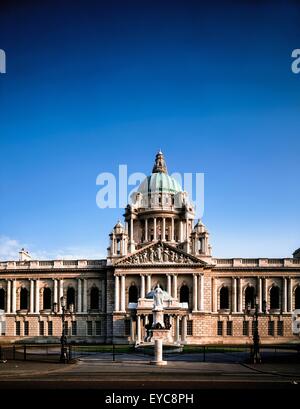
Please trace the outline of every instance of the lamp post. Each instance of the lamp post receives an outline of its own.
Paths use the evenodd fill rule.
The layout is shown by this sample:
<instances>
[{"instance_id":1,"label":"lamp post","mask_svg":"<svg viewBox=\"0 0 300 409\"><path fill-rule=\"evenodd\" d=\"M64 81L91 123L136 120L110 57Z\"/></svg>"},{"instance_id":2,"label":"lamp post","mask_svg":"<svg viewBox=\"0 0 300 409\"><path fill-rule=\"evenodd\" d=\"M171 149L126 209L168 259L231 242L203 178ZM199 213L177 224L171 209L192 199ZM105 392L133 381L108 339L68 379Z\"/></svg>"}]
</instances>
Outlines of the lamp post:
<instances>
[{"instance_id":1,"label":"lamp post","mask_svg":"<svg viewBox=\"0 0 300 409\"><path fill-rule=\"evenodd\" d=\"M69 306L69 310L67 310L66 305L66 298L67 297L63 296L60 298L60 302L62 313L61 311L62 327L62 334L60 339L61 345L60 362L63 363L68 363L67 339L67 335L65 329L65 317L68 312L72 315L72 314L74 310L74 304L70 304ZM54 303L54 312L57 313L57 303Z\"/></svg>"},{"instance_id":2,"label":"lamp post","mask_svg":"<svg viewBox=\"0 0 300 409\"><path fill-rule=\"evenodd\" d=\"M258 318L260 314L259 311L258 299L255 296L255 306L253 316L253 346L251 354L251 362L255 364L257 363L261 363L260 346L260 339L258 325ZM251 313L251 303L249 302L246 307L246 312L249 316ZM262 303L262 313L265 314L266 312L266 303L265 299Z\"/></svg>"}]
</instances>

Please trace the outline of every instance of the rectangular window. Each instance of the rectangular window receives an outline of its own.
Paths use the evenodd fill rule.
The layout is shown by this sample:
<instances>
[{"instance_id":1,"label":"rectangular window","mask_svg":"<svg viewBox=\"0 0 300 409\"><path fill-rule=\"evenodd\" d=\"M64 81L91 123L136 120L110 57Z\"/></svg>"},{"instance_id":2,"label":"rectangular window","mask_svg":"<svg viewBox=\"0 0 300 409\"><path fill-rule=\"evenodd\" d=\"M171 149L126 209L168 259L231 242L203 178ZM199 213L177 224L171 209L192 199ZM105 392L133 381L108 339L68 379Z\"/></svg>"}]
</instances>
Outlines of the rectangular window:
<instances>
[{"instance_id":1,"label":"rectangular window","mask_svg":"<svg viewBox=\"0 0 300 409\"><path fill-rule=\"evenodd\" d=\"M87 334L88 336L92 336L93 335L92 326L92 321L87 321Z\"/></svg>"},{"instance_id":2,"label":"rectangular window","mask_svg":"<svg viewBox=\"0 0 300 409\"><path fill-rule=\"evenodd\" d=\"M227 321L227 336L232 336L233 328L232 321Z\"/></svg>"},{"instance_id":3,"label":"rectangular window","mask_svg":"<svg viewBox=\"0 0 300 409\"><path fill-rule=\"evenodd\" d=\"M53 334L53 323L54 322L50 321L48 323L48 336L52 336Z\"/></svg>"},{"instance_id":4,"label":"rectangular window","mask_svg":"<svg viewBox=\"0 0 300 409\"><path fill-rule=\"evenodd\" d=\"M68 323L66 320L64 323L64 335L67 336L68 336Z\"/></svg>"},{"instance_id":5,"label":"rectangular window","mask_svg":"<svg viewBox=\"0 0 300 409\"><path fill-rule=\"evenodd\" d=\"M283 336L284 334L284 322L282 321L278 321L277 324L277 335L279 336Z\"/></svg>"},{"instance_id":6,"label":"rectangular window","mask_svg":"<svg viewBox=\"0 0 300 409\"><path fill-rule=\"evenodd\" d=\"M217 332L218 336L222 336L223 334L223 321L218 321L217 328Z\"/></svg>"},{"instance_id":7,"label":"rectangular window","mask_svg":"<svg viewBox=\"0 0 300 409\"><path fill-rule=\"evenodd\" d=\"M130 321L131 320L127 319L125 321L125 329L124 327L125 334L126 336L130 336Z\"/></svg>"},{"instance_id":8,"label":"rectangular window","mask_svg":"<svg viewBox=\"0 0 300 409\"><path fill-rule=\"evenodd\" d=\"M268 321L268 335L270 336L274 336L274 321Z\"/></svg>"},{"instance_id":9,"label":"rectangular window","mask_svg":"<svg viewBox=\"0 0 300 409\"><path fill-rule=\"evenodd\" d=\"M39 324L39 334L40 336L44 336L44 321L40 321Z\"/></svg>"},{"instance_id":10,"label":"rectangular window","mask_svg":"<svg viewBox=\"0 0 300 409\"><path fill-rule=\"evenodd\" d=\"M76 321L72 321L72 336L76 336L77 334L77 323Z\"/></svg>"},{"instance_id":11,"label":"rectangular window","mask_svg":"<svg viewBox=\"0 0 300 409\"><path fill-rule=\"evenodd\" d=\"M187 323L187 334L188 336L192 336L193 334L193 322L192 320L188 320Z\"/></svg>"},{"instance_id":12,"label":"rectangular window","mask_svg":"<svg viewBox=\"0 0 300 409\"><path fill-rule=\"evenodd\" d=\"M21 325L20 321L16 321L15 325L17 326L15 328L16 332L16 336L20 336L21 334Z\"/></svg>"},{"instance_id":13,"label":"rectangular window","mask_svg":"<svg viewBox=\"0 0 300 409\"><path fill-rule=\"evenodd\" d=\"M243 336L249 336L249 321L243 321Z\"/></svg>"},{"instance_id":14,"label":"rectangular window","mask_svg":"<svg viewBox=\"0 0 300 409\"><path fill-rule=\"evenodd\" d=\"M27 336L29 335L29 321L25 321L24 324L24 335Z\"/></svg>"},{"instance_id":15,"label":"rectangular window","mask_svg":"<svg viewBox=\"0 0 300 409\"><path fill-rule=\"evenodd\" d=\"M96 327L96 336L101 336L102 332L101 330L101 326L102 322L100 321L96 321L95 325ZM126 332L126 320L125 322L125 334Z\"/></svg>"}]
</instances>

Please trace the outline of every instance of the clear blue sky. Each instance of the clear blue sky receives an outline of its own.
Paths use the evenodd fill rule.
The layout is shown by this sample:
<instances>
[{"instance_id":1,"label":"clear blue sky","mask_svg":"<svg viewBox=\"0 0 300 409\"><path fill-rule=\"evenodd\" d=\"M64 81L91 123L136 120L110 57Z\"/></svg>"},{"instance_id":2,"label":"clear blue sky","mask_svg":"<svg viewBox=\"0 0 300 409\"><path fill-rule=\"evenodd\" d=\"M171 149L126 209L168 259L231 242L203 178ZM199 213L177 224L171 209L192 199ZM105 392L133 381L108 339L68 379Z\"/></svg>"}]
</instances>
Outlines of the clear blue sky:
<instances>
[{"instance_id":1,"label":"clear blue sky","mask_svg":"<svg viewBox=\"0 0 300 409\"><path fill-rule=\"evenodd\" d=\"M119 1L26 1L22 2L6 1L0 7L0 47L7 52L7 74L0 77L0 259L13 258L20 246L25 246L38 257L46 258L75 256L96 258L105 256L111 229L123 210L100 210L96 205L96 177L101 172L117 172L118 164L128 164L128 171L150 173L156 151L160 148L164 151L170 172L205 172L205 211L203 220L210 231L214 257L288 257L300 245L299 188L300 160L299 116L300 110L300 76L291 72L291 51L300 47L300 5L289 1L271 2L235 1L207 2L207 7L192 1Z\"/></svg>"}]
</instances>

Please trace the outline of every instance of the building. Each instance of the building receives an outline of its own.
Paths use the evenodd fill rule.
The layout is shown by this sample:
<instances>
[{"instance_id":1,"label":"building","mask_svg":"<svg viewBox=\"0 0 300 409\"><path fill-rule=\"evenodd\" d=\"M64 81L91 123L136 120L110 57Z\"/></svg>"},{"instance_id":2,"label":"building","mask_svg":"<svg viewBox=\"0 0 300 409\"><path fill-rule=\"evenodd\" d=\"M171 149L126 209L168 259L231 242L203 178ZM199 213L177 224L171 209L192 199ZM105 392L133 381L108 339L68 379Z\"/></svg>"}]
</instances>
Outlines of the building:
<instances>
[{"instance_id":1,"label":"building","mask_svg":"<svg viewBox=\"0 0 300 409\"><path fill-rule=\"evenodd\" d=\"M141 184L132 201L125 209L125 223L118 222L111 232L107 258L102 260L61 260L45 261L33 260L22 248L19 261L0 262L0 307L3 311L0 318L2 342L26 341L31 342L51 342L59 340L61 332L60 298L64 295L67 301L67 307L75 310L67 315L65 330L73 342L111 342L139 344L145 342L152 319L152 289L159 284L165 292L164 311L165 322L171 325L170 342L191 344L242 343L252 343L253 312L257 303L259 314L259 331L262 343L296 342L299 338L292 333L292 312L300 307L300 250L295 250L293 258L275 259L222 259L213 257L207 229L200 220L195 223L194 208L188 197L176 180L169 176L162 152L158 152L151 175Z\"/></svg>"}]
</instances>

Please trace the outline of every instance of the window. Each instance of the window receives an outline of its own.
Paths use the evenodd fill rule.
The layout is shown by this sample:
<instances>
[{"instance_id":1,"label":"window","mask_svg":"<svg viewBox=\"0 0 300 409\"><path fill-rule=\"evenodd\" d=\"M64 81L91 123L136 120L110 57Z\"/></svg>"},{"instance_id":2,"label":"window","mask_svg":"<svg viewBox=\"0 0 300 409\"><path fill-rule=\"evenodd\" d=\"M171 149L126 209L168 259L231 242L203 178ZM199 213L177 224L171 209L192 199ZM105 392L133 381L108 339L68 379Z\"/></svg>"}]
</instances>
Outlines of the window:
<instances>
[{"instance_id":1,"label":"window","mask_svg":"<svg viewBox=\"0 0 300 409\"><path fill-rule=\"evenodd\" d=\"M99 289L96 287L92 287L90 295L90 306L91 310L99 310Z\"/></svg>"},{"instance_id":2,"label":"window","mask_svg":"<svg viewBox=\"0 0 300 409\"><path fill-rule=\"evenodd\" d=\"M20 297L20 308L21 310L25 310L28 309L28 290L25 288L21 288Z\"/></svg>"},{"instance_id":3,"label":"window","mask_svg":"<svg viewBox=\"0 0 300 409\"><path fill-rule=\"evenodd\" d=\"M232 321L227 321L227 336L232 336L233 328Z\"/></svg>"},{"instance_id":4,"label":"window","mask_svg":"<svg viewBox=\"0 0 300 409\"><path fill-rule=\"evenodd\" d=\"M270 309L279 309L279 287L277 286L273 286L270 291Z\"/></svg>"},{"instance_id":5,"label":"window","mask_svg":"<svg viewBox=\"0 0 300 409\"><path fill-rule=\"evenodd\" d=\"M124 325L125 328L124 329L125 335L128 336L130 335L130 320L128 319L126 319Z\"/></svg>"},{"instance_id":6,"label":"window","mask_svg":"<svg viewBox=\"0 0 300 409\"><path fill-rule=\"evenodd\" d=\"M66 320L64 323L64 335L67 336L68 336L68 328L69 330L68 326L68 322Z\"/></svg>"},{"instance_id":7,"label":"window","mask_svg":"<svg viewBox=\"0 0 300 409\"><path fill-rule=\"evenodd\" d=\"M24 324L24 335L27 336L29 335L29 321L25 321Z\"/></svg>"},{"instance_id":8,"label":"window","mask_svg":"<svg viewBox=\"0 0 300 409\"><path fill-rule=\"evenodd\" d=\"M277 324L277 335L279 336L283 336L284 334L284 321L280 320L282 321L278 321Z\"/></svg>"},{"instance_id":9,"label":"window","mask_svg":"<svg viewBox=\"0 0 300 409\"><path fill-rule=\"evenodd\" d=\"M183 284L180 289L180 302L183 303L188 303L189 301L189 289L187 285L185 284Z\"/></svg>"},{"instance_id":10,"label":"window","mask_svg":"<svg viewBox=\"0 0 300 409\"><path fill-rule=\"evenodd\" d=\"M68 310L70 308L70 304L73 304L75 308L75 289L73 287L69 287L67 291L67 306Z\"/></svg>"},{"instance_id":11,"label":"window","mask_svg":"<svg viewBox=\"0 0 300 409\"><path fill-rule=\"evenodd\" d=\"M20 336L21 334L21 325L20 321L16 321L15 326L16 324L15 330L16 328L16 336Z\"/></svg>"},{"instance_id":12,"label":"window","mask_svg":"<svg viewBox=\"0 0 300 409\"><path fill-rule=\"evenodd\" d=\"M77 323L76 321L72 321L72 325L71 323L72 327L71 327L72 329L72 336L76 336L77 334Z\"/></svg>"},{"instance_id":13,"label":"window","mask_svg":"<svg viewBox=\"0 0 300 409\"><path fill-rule=\"evenodd\" d=\"M45 287L43 293L43 309L51 309L51 289L47 287Z\"/></svg>"},{"instance_id":14,"label":"window","mask_svg":"<svg viewBox=\"0 0 300 409\"><path fill-rule=\"evenodd\" d=\"M5 310L5 293L4 289L1 288L0 291L0 308L1 310Z\"/></svg>"},{"instance_id":15,"label":"window","mask_svg":"<svg viewBox=\"0 0 300 409\"><path fill-rule=\"evenodd\" d=\"M256 321L254 320L252 320L252 335L254 335L256 327Z\"/></svg>"},{"instance_id":16,"label":"window","mask_svg":"<svg viewBox=\"0 0 300 409\"><path fill-rule=\"evenodd\" d=\"M217 334L218 336L222 336L223 334L223 321L218 321L217 328Z\"/></svg>"},{"instance_id":17,"label":"window","mask_svg":"<svg viewBox=\"0 0 300 409\"><path fill-rule=\"evenodd\" d=\"M53 323L54 322L50 321L48 323L48 336L52 336L53 334Z\"/></svg>"},{"instance_id":18,"label":"window","mask_svg":"<svg viewBox=\"0 0 300 409\"><path fill-rule=\"evenodd\" d=\"M129 289L129 303L137 303L138 299L138 290L135 284L132 284Z\"/></svg>"},{"instance_id":19,"label":"window","mask_svg":"<svg viewBox=\"0 0 300 409\"><path fill-rule=\"evenodd\" d=\"M92 326L92 321L87 321L87 334L88 336L92 336L93 335Z\"/></svg>"},{"instance_id":20,"label":"window","mask_svg":"<svg viewBox=\"0 0 300 409\"><path fill-rule=\"evenodd\" d=\"M120 255L121 253L121 243L120 239L117 239L117 254Z\"/></svg>"},{"instance_id":21,"label":"window","mask_svg":"<svg viewBox=\"0 0 300 409\"><path fill-rule=\"evenodd\" d=\"M297 286L295 292L295 309L300 309L300 286Z\"/></svg>"},{"instance_id":22,"label":"window","mask_svg":"<svg viewBox=\"0 0 300 409\"><path fill-rule=\"evenodd\" d=\"M101 326L102 322L101 321L97 321L95 322L96 330L96 336L101 336L102 332L101 330Z\"/></svg>"},{"instance_id":23,"label":"window","mask_svg":"<svg viewBox=\"0 0 300 409\"><path fill-rule=\"evenodd\" d=\"M245 306L247 309L248 305L252 310L255 306L255 292L254 287L250 286L248 286L245 291Z\"/></svg>"},{"instance_id":24,"label":"window","mask_svg":"<svg viewBox=\"0 0 300 409\"><path fill-rule=\"evenodd\" d=\"M220 291L220 309L229 309L229 291L227 287L222 287Z\"/></svg>"},{"instance_id":25,"label":"window","mask_svg":"<svg viewBox=\"0 0 300 409\"><path fill-rule=\"evenodd\" d=\"M44 321L40 321L39 324L39 334L40 336L44 336Z\"/></svg>"},{"instance_id":26,"label":"window","mask_svg":"<svg viewBox=\"0 0 300 409\"><path fill-rule=\"evenodd\" d=\"M188 320L187 323L187 334L188 336L192 336L193 334L193 322L192 320Z\"/></svg>"},{"instance_id":27,"label":"window","mask_svg":"<svg viewBox=\"0 0 300 409\"><path fill-rule=\"evenodd\" d=\"M270 336L274 336L274 321L268 321L268 335Z\"/></svg>"},{"instance_id":28,"label":"window","mask_svg":"<svg viewBox=\"0 0 300 409\"><path fill-rule=\"evenodd\" d=\"M249 321L243 321L243 336L249 336Z\"/></svg>"}]
</instances>

